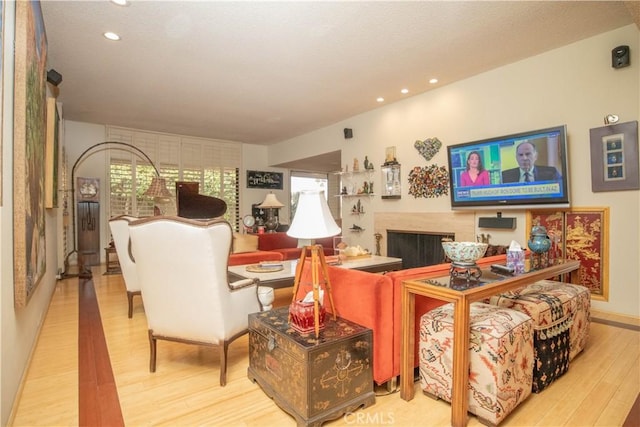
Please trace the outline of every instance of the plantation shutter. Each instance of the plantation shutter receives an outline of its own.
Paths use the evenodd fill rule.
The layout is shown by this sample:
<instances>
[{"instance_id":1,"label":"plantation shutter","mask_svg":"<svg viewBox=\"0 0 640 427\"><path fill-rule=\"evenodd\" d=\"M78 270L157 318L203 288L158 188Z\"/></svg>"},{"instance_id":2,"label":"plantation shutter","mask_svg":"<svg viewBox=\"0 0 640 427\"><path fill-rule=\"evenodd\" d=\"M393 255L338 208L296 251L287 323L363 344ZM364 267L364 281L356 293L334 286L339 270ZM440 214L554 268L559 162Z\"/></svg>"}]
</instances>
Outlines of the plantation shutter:
<instances>
[{"instance_id":1,"label":"plantation shutter","mask_svg":"<svg viewBox=\"0 0 640 427\"><path fill-rule=\"evenodd\" d=\"M175 195L175 181L194 181L200 183L200 194L222 198L227 204L227 212L224 217L237 229L239 225L239 174L242 158L241 144L237 143L148 132L116 127L107 127L108 140L131 144L146 154L156 166L161 176L166 180L169 191ZM109 211L111 217L123 214L138 216L146 216L153 215L154 200L143 195L155 174L154 168L143 156L135 155L123 150L110 149L110 184L111 193ZM166 214L175 214L175 204L164 206Z\"/></svg>"}]
</instances>

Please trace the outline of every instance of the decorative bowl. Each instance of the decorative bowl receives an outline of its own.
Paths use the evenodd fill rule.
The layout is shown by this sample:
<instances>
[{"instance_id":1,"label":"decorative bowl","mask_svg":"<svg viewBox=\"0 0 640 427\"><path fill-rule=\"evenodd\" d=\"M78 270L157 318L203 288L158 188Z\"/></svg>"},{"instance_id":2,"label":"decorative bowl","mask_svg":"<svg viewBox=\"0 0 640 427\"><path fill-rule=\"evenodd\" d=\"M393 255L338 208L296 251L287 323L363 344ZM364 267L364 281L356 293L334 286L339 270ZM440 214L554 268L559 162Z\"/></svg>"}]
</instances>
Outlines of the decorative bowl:
<instances>
[{"instance_id":1,"label":"decorative bowl","mask_svg":"<svg viewBox=\"0 0 640 427\"><path fill-rule=\"evenodd\" d=\"M446 255L452 262L460 264L475 264L476 261L484 256L488 247L488 243L472 242L443 241L442 246Z\"/></svg>"}]
</instances>

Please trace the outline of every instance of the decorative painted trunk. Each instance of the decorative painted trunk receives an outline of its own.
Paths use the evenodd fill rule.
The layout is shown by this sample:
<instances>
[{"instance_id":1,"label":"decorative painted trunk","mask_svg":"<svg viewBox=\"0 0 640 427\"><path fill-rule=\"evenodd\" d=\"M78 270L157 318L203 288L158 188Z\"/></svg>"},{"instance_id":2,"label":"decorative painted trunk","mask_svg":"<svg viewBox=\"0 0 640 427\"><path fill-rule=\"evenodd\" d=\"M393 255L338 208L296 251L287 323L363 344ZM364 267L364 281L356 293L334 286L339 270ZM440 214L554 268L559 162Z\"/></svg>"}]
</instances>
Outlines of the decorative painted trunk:
<instances>
[{"instance_id":1,"label":"decorative painted trunk","mask_svg":"<svg viewBox=\"0 0 640 427\"><path fill-rule=\"evenodd\" d=\"M344 319L327 316L325 327L317 340L314 332L303 334L296 331L288 322L288 306L278 309L249 315L249 359L248 378L259 384L267 394L284 410L296 418L298 425L320 425L324 422L375 403L372 370L372 330Z\"/></svg>"}]
</instances>

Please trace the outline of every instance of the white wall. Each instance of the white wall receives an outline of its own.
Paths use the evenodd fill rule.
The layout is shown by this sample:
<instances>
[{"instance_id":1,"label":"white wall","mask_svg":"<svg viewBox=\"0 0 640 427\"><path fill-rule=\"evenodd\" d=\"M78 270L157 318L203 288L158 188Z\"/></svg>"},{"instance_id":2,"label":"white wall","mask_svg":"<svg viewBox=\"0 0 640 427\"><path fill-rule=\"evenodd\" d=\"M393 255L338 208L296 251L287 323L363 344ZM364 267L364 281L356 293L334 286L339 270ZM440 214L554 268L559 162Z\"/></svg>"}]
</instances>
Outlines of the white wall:
<instances>
[{"instance_id":1,"label":"white wall","mask_svg":"<svg viewBox=\"0 0 640 427\"><path fill-rule=\"evenodd\" d=\"M279 210L280 223L286 224L290 224L290 178L289 171L285 169L269 167L267 164L273 164L278 162L271 162L267 163L268 147L260 145L243 144L243 161L240 184L241 192L241 208L240 217L251 214L251 208L252 204L261 203L269 192L273 191L277 199L285 206ZM277 172L283 173L283 190L254 189L248 189L246 185L246 170L253 170Z\"/></svg>"},{"instance_id":2,"label":"white wall","mask_svg":"<svg viewBox=\"0 0 640 427\"><path fill-rule=\"evenodd\" d=\"M488 72L348 119L270 147L269 161L287 162L338 149L342 150L342 162L351 168L354 156L362 162L366 154L378 170L384 159L385 147L396 146L397 159L402 165L402 200L381 200L378 196L363 202L367 212L450 212L449 196L433 199L415 199L408 194L407 176L412 167L434 163L447 166L445 147L428 164L413 147L415 140L437 136L445 145L454 144L561 124L567 124L572 206L580 207L609 206L611 210L610 227L610 247L609 302L594 301L593 306L601 310L636 316L640 316L640 278L638 245L626 245L621 249L619 243L639 235L640 191L592 193L590 176L589 129L603 125L603 117L608 113L618 114L622 122L639 120L640 60L632 60L631 66L619 69L611 68L610 51L620 44L629 45L633 56L638 56L640 44L638 27L631 25ZM476 234L490 233L492 243L507 244L513 239L524 243L528 234L525 225L525 211L503 211L504 216L516 216L517 230L505 231L478 229ZM359 244L369 248L374 248L373 231L355 234L345 233L351 244ZM373 230L373 215L366 215L359 220L365 229ZM346 127L353 128L354 139L344 140L341 130ZM495 211L476 212L476 216L495 216ZM380 189L381 177L377 172L375 184Z\"/></svg>"}]
</instances>

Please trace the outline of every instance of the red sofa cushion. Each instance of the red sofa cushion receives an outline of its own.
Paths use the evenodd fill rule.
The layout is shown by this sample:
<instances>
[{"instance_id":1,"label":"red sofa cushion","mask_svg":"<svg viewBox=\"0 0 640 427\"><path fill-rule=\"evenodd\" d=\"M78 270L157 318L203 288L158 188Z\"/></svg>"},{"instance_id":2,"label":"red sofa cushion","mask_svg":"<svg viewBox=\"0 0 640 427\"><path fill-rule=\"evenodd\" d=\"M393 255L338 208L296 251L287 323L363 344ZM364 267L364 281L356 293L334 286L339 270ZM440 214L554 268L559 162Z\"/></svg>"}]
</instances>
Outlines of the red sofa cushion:
<instances>
[{"instance_id":1,"label":"red sofa cushion","mask_svg":"<svg viewBox=\"0 0 640 427\"><path fill-rule=\"evenodd\" d=\"M289 236L284 232L278 232L274 233L266 233L258 235L258 249L264 251L278 251L282 253L284 260L289 260L298 259L300 256L302 248L298 248L298 239ZM316 239L315 243L323 246L323 251L326 256L334 254L333 245L333 237L327 237L329 238Z\"/></svg>"},{"instance_id":2,"label":"red sofa cushion","mask_svg":"<svg viewBox=\"0 0 640 427\"><path fill-rule=\"evenodd\" d=\"M375 383L382 384L391 378L393 365L392 354L390 345L393 331L392 324L389 320L393 317L391 300L393 291L391 279L383 275L331 266L327 266L327 269L331 286L334 305L338 316L372 329L373 333L373 374ZM302 273L301 284L296 295L298 299L303 298L311 289L311 262L306 262ZM332 312L328 296L325 292L324 305L328 313ZM321 273L321 287L324 289L324 281Z\"/></svg>"},{"instance_id":3,"label":"red sofa cushion","mask_svg":"<svg viewBox=\"0 0 640 427\"><path fill-rule=\"evenodd\" d=\"M292 260L299 259L302 251L302 248L292 247L294 248L285 248L273 249L273 251L278 252L282 254L284 260Z\"/></svg>"},{"instance_id":4,"label":"red sofa cushion","mask_svg":"<svg viewBox=\"0 0 640 427\"><path fill-rule=\"evenodd\" d=\"M258 235L259 239L258 244L258 249L265 251L271 251L276 249L289 248L296 248L298 245L298 239L289 236L284 232L277 232L275 233L266 233Z\"/></svg>"},{"instance_id":5,"label":"red sofa cushion","mask_svg":"<svg viewBox=\"0 0 640 427\"><path fill-rule=\"evenodd\" d=\"M231 254L229 257L228 265L231 266L247 264L256 264L262 261L283 261L283 257L281 253L274 251L254 251L252 252L247 252Z\"/></svg>"}]
</instances>

